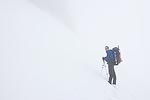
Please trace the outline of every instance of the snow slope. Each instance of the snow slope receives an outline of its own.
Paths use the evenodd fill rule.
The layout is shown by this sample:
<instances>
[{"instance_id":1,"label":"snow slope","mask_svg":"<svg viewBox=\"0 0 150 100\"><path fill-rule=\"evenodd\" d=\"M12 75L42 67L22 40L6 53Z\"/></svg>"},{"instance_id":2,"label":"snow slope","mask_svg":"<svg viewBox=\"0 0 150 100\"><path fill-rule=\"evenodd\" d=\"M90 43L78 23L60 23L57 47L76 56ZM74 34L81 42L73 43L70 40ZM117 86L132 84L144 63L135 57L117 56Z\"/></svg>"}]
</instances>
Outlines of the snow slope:
<instances>
[{"instance_id":1,"label":"snow slope","mask_svg":"<svg viewBox=\"0 0 150 100\"><path fill-rule=\"evenodd\" d=\"M148 40L146 31L144 36L142 35L143 17L141 17L142 11L133 14L131 13L144 7L137 7L142 2L138 0L137 5L129 5L134 3L134 1L130 2L128 1L124 3L131 6L126 10L123 6L122 9L127 13L121 13L121 15L117 15L120 10L113 14L110 9L108 5L105 10L109 13L104 13L105 17L100 14L96 14L98 6L94 6L99 2L95 0L90 1L83 6L84 0L76 1L71 0L62 2L62 4L57 5L57 2L48 1L54 3L51 9L43 8L43 5L49 6L48 5L46 0L42 1L38 0L36 3L28 1L10 0L4 1L0 0L0 5L0 44L1 50L0 55L0 100L5 100L75 100L139 100L143 99L148 100L150 99L149 94L149 79L146 78L149 74L148 62L148 58L143 60L142 60L137 57L145 58L144 54L150 55L141 50L142 45L146 49L150 49L145 45ZM118 83L117 89L115 89L107 83L101 74L101 57L105 55L104 46L108 44L111 48L117 44L120 44L122 55L124 61L120 66L116 68ZM92 9L88 14L88 10L90 4ZM64 9L55 9L58 7L64 7ZM119 30L115 32L119 26L121 26ZM117 40L113 41L112 36ZM118 35L119 39L114 37ZM104 19L98 20L99 17ZM105 1L101 3L107 4ZM134 45L134 49L130 48ZM119 33L125 30L122 34ZM116 22L117 20L117 24L112 24ZM100 30L98 26L102 27ZM64 11L63 15L60 14ZM67 7L64 5L67 3ZM105 9L105 6L101 7ZM89 16L92 13L94 15ZM95 22L92 22L93 18ZM114 32L111 35L110 32ZM136 52L135 50L140 50ZM42 3L42 5L38 5ZM114 8L114 10L118 8Z\"/></svg>"}]
</instances>

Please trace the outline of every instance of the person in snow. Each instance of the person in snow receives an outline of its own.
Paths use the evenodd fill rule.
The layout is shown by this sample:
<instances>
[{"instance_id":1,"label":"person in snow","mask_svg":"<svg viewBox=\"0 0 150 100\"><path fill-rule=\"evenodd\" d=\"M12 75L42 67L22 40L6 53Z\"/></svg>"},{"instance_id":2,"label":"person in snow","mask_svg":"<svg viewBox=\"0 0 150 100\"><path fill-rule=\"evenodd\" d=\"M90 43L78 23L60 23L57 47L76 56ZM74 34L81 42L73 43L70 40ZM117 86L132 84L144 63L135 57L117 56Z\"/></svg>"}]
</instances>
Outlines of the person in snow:
<instances>
[{"instance_id":1,"label":"person in snow","mask_svg":"<svg viewBox=\"0 0 150 100\"><path fill-rule=\"evenodd\" d=\"M116 85L116 74L114 68L115 63L115 59L114 52L111 50L110 50L108 46L105 46L105 50L107 54L107 56L106 57L102 57L103 61L106 61L108 65L109 74L109 78L108 82L111 84Z\"/></svg>"}]
</instances>

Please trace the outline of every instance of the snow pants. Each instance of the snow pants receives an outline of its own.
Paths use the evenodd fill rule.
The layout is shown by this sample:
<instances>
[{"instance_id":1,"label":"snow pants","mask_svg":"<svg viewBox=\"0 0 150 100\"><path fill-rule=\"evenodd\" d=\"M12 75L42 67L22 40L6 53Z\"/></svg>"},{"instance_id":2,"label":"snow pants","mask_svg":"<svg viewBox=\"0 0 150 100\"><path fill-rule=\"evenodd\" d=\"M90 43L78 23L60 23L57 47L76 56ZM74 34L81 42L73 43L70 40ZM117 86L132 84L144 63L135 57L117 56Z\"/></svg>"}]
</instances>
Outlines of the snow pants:
<instances>
[{"instance_id":1,"label":"snow pants","mask_svg":"<svg viewBox=\"0 0 150 100\"><path fill-rule=\"evenodd\" d=\"M112 84L112 80L113 80L113 84L116 85L116 74L114 68L114 64L112 63L108 63L109 76L109 81L107 81L111 84Z\"/></svg>"}]
</instances>

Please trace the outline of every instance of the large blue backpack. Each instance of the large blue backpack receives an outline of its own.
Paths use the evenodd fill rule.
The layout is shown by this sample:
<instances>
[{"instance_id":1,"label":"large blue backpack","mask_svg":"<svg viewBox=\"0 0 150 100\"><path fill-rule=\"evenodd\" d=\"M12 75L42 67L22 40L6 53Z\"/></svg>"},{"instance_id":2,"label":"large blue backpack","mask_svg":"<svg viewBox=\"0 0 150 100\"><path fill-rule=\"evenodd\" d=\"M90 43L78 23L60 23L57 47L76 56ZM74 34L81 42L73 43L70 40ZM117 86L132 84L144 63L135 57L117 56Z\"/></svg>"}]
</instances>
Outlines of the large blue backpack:
<instances>
[{"instance_id":1,"label":"large blue backpack","mask_svg":"<svg viewBox=\"0 0 150 100\"><path fill-rule=\"evenodd\" d=\"M116 65L120 64L121 60L122 62L121 55L119 47L120 46L116 47L115 47L112 49L114 53L115 59L115 65Z\"/></svg>"}]
</instances>

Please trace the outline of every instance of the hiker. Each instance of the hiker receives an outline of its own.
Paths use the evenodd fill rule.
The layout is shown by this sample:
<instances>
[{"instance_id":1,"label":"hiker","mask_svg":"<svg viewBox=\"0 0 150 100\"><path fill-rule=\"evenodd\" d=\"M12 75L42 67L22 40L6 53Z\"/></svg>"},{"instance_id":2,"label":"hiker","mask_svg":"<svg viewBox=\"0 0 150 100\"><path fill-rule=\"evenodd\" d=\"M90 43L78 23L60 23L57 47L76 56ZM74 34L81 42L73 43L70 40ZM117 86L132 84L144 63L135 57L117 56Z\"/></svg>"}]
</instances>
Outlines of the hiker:
<instances>
[{"instance_id":1,"label":"hiker","mask_svg":"<svg viewBox=\"0 0 150 100\"><path fill-rule=\"evenodd\" d=\"M116 74L114 68L115 62L115 58L114 51L109 49L109 47L107 46L105 46L105 50L107 54L107 56L106 57L102 57L103 61L106 61L108 65L109 78L108 82L113 85L116 85Z\"/></svg>"}]
</instances>

